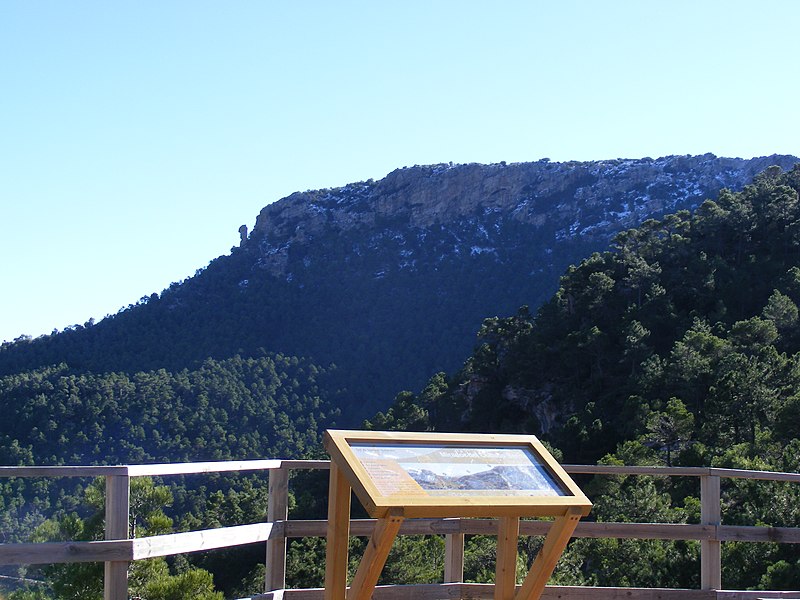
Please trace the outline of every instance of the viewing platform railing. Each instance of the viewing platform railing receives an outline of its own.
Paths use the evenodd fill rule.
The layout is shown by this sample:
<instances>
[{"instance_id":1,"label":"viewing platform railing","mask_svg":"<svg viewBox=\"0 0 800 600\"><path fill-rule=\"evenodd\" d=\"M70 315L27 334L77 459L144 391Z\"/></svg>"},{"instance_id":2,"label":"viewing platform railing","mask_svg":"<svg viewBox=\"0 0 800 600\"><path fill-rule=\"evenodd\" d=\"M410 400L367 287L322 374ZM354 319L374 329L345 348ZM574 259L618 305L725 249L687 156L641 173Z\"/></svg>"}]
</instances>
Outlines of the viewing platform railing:
<instances>
[{"instance_id":1,"label":"viewing platform railing","mask_svg":"<svg viewBox=\"0 0 800 600\"><path fill-rule=\"evenodd\" d=\"M252 596L260 600L323 600L323 589L285 589L287 538L326 536L327 520L288 520L288 483L291 470L330 469L329 461L275 460L215 462L113 466L0 466L0 478L21 477L105 477L105 541L0 544L0 565L49 564L83 562L104 562L104 600L128 600L128 566L133 561L263 542L266 546L266 591ZM594 466L564 465L569 474L669 476L699 477L700 481L701 523L626 523L585 521L578 524L574 537L682 540L700 540L700 590L547 586L543 598L611 600L712 599L742 600L761 598L800 598L800 592L722 590L721 571L721 543L730 541L747 542L800 543L800 528L722 525L721 520L720 479L733 478L800 483L800 474L698 467ZM270 474L266 522L222 528L130 539L130 480L135 477L262 471ZM374 597L387 600L412 598L416 600L493 598L493 584L463 583L464 555L464 536L474 534L497 535L496 519L449 518L443 519L409 519L404 522L399 534L445 535L445 560L442 584L377 587ZM546 535L551 521L521 521L519 535L532 536ZM351 520L350 535L369 536L375 521L370 519Z\"/></svg>"}]
</instances>

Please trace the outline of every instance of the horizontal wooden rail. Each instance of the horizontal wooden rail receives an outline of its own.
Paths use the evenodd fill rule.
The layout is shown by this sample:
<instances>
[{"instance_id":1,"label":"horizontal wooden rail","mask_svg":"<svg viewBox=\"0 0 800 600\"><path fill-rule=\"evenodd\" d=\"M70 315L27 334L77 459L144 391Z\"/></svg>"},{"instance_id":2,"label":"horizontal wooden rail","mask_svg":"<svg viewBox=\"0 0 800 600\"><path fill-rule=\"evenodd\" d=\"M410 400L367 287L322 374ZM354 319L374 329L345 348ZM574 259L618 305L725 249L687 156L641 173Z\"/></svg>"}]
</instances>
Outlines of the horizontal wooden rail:
<instances>
[{"instance_id":1,"label":"horizontal wooden rail","mask_svg":"<svg viewBox=\"0 0 800 600\"><path fill-rule=\"evenodd\" d=\"M794 482L800 482L800 473L796 473L761 471L707 467L681 467L647 466L599 465L562 465L565 470L571 474L629 475L665 476L689 476L693 477L712 476L723 478L734 478Z\"/></svg>"},{"instance_id":2,"label":"horizontal wooden rail","mask_svg":"<svg viewBox=\"0 0 800 600\"><path fill-rule=\"evenodd\" d=\"M400 529L400 535L420 535L453 534L462 532L461 519L457 518L449 518L445 519L406 519ZM290 520L283 523L285 536L290 538L311 537L325 537L327 529L327 520ZM352 519L350 523L349 535L366 537L370 536L376 523L376 519Z\"/></svg>"},{"instance_id":3,"label":"horizontal wooden rail","mask_svg":"<svg viewBox=\"0 0 800 600\"><path fill-rule=\"evenodd\" d=\"M38 477L87 477L110 476L125 476L128 472L128 466L0 466L0 478L6 478L17 477L21 478Z\"/></svg>"},{"instance_id":4,"label":"horizontal wooden rail","mask_svg":"<svg viewBox=\"0 0 800 600\"><path fill-rule=\"evenodd\" d=\"M128 475L132 477L147 476L157 476L232 472L261 471L280 468L283 461L279 460L252 460L246 461L203 462L193 463L135 465L128 466Z\"/></svg>"},{"instance_id":5,"label":"horizontal wooden rail","mask_svg":"<svg viewBox=\"0 0 800 600\"><path fill-rule=\"evenodd\" d=\"M107 466L0 466L0 478L17 477L87 477L117 475L134 477L145 476L157 476L225 472L260 471L280 468L294 470L329 470L330 460L297 460L269 459L267 460L223 461L213 462L150 464ZM704 467L628 466L622 465L563 465L564 469L571 474L628 475L661 476L687 476L691 477L714 476L724 478L734 478L794 482L800 482L800 473L776 472Z\"/></svg>"},{"instance_id":6,"label":"horizontal wooden rail","mask_svg":"<svg viewBox=\"0 0 800 600\"><path fill-rule=\"evenodd\" d=\"M86 562L122 561L127 562L149 558L217 549L267 541L273 534L273 529L278 536L283 528L270 523L258 523L254 524L122 540L106 540L82 542L67 542L23 544L0 544L0 565L19 564L44 564Z\"/></svg>"},{"instance_id":7,"label":"horizontal wooden rail","mask_svg":"<svg viewBox=\"0 0 800 600\"><path fill-rule=\"evenodd\" d=\"M0 564L43 564L67 562L89 562L109 560L134 560L257 543L278 538L325 537L327 520L293 520L274 523L263 523L123 540L21 544L0 544ZM721 541L770 542L777 543L800 543L800 529L791 528L740 526L717 526L681 524L581 522L575 532L575 537L592 538L675 539L691 540L714 539ZM406 519L399 532L403 535L445 535L450 534L497 535L498 521L491 519L451 519ZM539 536L547 535L551 521L522 521L519 528L522 535ZM365 537L371 535L375 522L372 518L351 520L351 535Z\"/></svg>"},{"instance_id":8,"label":"horizontal wooden rail","mask_svg":"<svg viewBox=\"0 0 800 600\"><path fill-rule=\"evenodd\" d=\"M774 599L797 600L800 596L797 591L754 591L645 588L632 588L561 586L547 586L541 596L542 600L747 600ZM494 585L474 583L446 583L440 584L377 586L372 597L375 600L494 600ZM253 596L251 600L324 600L324 589L319 588L311 589L290 589Z\"/></svg>"},{"instance_id":9,"label":"horizontal wooden rail","mask_svg":"<svg viewBox=\"0 0 800 600\"><path fill-rule=\"evenodd\" d=\"M292 462L300 463L304 461L284 461L276 459L270 460L231 461L187 463L104 466L0 466L0 477L6 478L13 477L85 477L108 476L123 476L132 477L201 474L227 472L261 471L280 468L283 463ZM303 468L298 465L294 468Z\"/></svg>"},{"instance_id":10,"label":"horizontal wooden rail","mask_svg":"<svg viewBox=\"0 0 800 600\"><path fill-rule=\"evenodd\" d=\"M174 555L249 544L267 541L271 536L276 525L270 523L253 524L198 531L139 538L133 540L133 560Z\"/></svg>"},{"instance_id":11,"label":"horizontal wooden rail","mask_svg":"<svg viewBox=\"0 0 800 600\"><path fill-rule=\"evenodd\" d=\"M285 542L287 538L325 537L328 523L323 520L288 520L285 510L279 508L286 505L288 473L292 470L328 470L331 466L328 460L285 460L275 459L190 463L107 466L0 466L0 478L23 477L105 477L114 492L119 508L110 507L111 515L124 525L130 479L134 477L247 472L264 472L270 475L269 522L132 539L128 539L124 528L101 541L30 544L0 544L0 564L42 564L102 561L109 565L123 565L119 577L125 577L125 565L136 560L265 542L268 547L268 588L277 590L257 597L263 599L314 600L323 598L323 590L285 590ZM671 600L681 598L704 600L753 600L757 598L800 598L800 592L742 592L722 591L719 579L719 549L722 542L736 541L749 542L800 543L800 528L722 525L719 516L719 480L736 478L800 483L800 474L705 467L674 467L606 465L564 465L569 474L665 477L669 476L696 477L701 480L701 524L580 522L574 537L679 540L701 541L702 590L638 590L631 588L547 588L543 598L626 600ZM494 519L449 518L406 520L400 529L402 535L444 535L450 542L445 546L462 555L464 535L498 535L498 521ZM374 598L389 600L420 600L446 598L493 598L493 584L467 584L451 579L444 584L378 587ZM520 535L545 536L553 522L546 520L525 520L520 522ZM350 535L370 536L376 523L372 519L351 520ZM463 557L448 556L449 578L456 577L463 568ZM127 593L107 591L107 600L126 599ZM126 590L127 580L122 579L120 590Z\"/></svg>"},{"instance_id":12,"label":"horizontal wooden rail","mask_svg":"<svg viewBox=\"0 0 800 600\"><path fill-rule=\"evenodd\" d=\"M800 543L800 529L792 528L745 526L705 525L677 523L586 522L578 524L572 537L583 538L690 540L737 541L757 542ZM498 521L494 519L467 519L452 518L448 519L406 519L400 529L400 535L440 535L457 534L480 535L498 535ZM288 538L321 537L326 536L327 520L292 520L278 524L283 526L275 535L284 535ZM520 521L520 534L528 536L545 536L550 528L552 521ZM356 519L351 521L350 535L366 537L371 534L376 521L372 519Z\"/></svg>"},{"instance_id":13,"label":"horizontal wooden rail","mask_svg":"<svg viewBox=\"0 0 800 600\"><path fill-rule=\"evenodd\" d=\"M100 540L102 541L0 544L0 565L73 563L86 562L121 561L132 561L132 540Z\"/></svg>"},{"instance_id":14,"label":"horizontal wooden rail","mask_svg":"<svg viewBox=\"0 0 800 600\"><path fill-rule=\"evenodd\" d=\"M716 538L720 541L766 542L781 543L800 543L800 529L796 528L778 527L750 526L731 526L719 525Z\"/></svg>"}]
</instances>

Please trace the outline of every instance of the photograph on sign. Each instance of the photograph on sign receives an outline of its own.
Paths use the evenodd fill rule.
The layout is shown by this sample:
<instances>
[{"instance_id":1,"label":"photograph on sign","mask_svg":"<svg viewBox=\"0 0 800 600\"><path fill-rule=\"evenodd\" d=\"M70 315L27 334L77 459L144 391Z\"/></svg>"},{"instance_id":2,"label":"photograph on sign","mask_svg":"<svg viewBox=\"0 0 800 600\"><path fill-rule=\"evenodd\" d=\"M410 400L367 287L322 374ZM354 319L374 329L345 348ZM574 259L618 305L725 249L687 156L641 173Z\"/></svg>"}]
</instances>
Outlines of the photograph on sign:
<instances>
[{"instance_id":1,"label":"photograph on sign","mask_svg":"<svg viewBox=\"0 0 800 600\"><path fill-rule=\"evenodd\" d=\"M561 496L571 495L554 478L528 446L475 446L448 444L397 444L366 441L350 443L351 449L368 474L380 494L387 496Z\"/></svg>"}]
</instances>

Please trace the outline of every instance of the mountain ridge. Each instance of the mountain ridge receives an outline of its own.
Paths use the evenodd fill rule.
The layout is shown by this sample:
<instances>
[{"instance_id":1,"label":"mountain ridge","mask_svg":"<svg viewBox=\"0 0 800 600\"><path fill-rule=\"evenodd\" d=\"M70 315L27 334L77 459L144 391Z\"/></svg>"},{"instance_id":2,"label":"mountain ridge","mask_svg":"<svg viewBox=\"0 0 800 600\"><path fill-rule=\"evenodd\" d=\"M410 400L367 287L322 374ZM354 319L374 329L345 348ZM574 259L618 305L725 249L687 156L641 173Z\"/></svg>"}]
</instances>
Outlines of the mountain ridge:
<instances>
[{"instance_id":1,"label":"mountain ridge","mask_svg":"<svg viewBox=\"0 0 800 600\"><path fill-rule=\"evenodd\" d=\"M261 243L264 259L261 264L276 275L286 270L286 243L304 243L327 227L344 231L363 226L380 226L381 221L403 219L410 227L425 228L473 216L478 212L508 212L519 222L541 227L552 215L546 211L552 199L565 200L559 207L559 216L575 215L581 211L605 204L605 218L582 226L579 217L557 231L557 238L563 239L574 233L605 238L619 230L614 223L632 227L638 222L637 216L660 214L677 210L693 198L699 202L726 187L737 188L772 164L789 169L798 159L787 155L774 155L749 159L717 157L711 153L699 156L669 156L658 158L555 162L544 159L536 162L480 164L443 164L407 167L394 170L381 180L352 183L342 187L296 192L261 209L247 244ZM535 206L537 199L545 211Z\"/></svg>"},{"instance_id":2,"label":"mountain ridge","mask_svg":"<svg viewBox=\"0 0 800 600\"><path fill-rule=\"evenodd\" d=\"M484 165L439 165L398 169L379 181L355 183L339 188L295 193L262 209L251 233L229 254L216 259L194 276L94 324L74 327L58 334L1 346L0 375L63 362L80 371L97 372L193 368L209 357L254 356L264 351L307 358L319 365L335 364L332 386L344 403L341 425L352 425L386 407L400 389L417 389L437 371L453 372L470 352L484 317L514 314L522 304L537 308L553 294L566 267L605 247L616 233L668 211L692 209L724 187L740 189L768 165L789 169L798 158L778 155L747 160L707 156L563 163L548 162Z\"/></svg>"}]
</instances>

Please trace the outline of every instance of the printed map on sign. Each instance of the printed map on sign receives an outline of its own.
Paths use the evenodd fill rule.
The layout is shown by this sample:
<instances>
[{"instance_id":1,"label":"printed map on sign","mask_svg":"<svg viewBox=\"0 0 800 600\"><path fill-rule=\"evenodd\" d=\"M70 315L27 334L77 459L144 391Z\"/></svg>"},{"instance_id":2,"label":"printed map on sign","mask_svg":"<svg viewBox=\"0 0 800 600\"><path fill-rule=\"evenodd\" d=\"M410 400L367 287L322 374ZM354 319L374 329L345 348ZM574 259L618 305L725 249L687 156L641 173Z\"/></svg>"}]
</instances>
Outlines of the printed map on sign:
<instances>
[{"instance_id":1,"label":"printed map on sign","mask_svg":"<svg viewBox=\"0 0 800 600\"><path fill-rule=\"evenodd\" d=\"M366 442L351 442L350 446L380 493L385 496L559 496L570 495L556 481L529 448L522 446L485 447L427 444L401 444Z\"/></svg>"}]
</instances>

